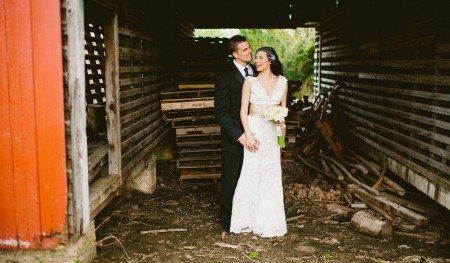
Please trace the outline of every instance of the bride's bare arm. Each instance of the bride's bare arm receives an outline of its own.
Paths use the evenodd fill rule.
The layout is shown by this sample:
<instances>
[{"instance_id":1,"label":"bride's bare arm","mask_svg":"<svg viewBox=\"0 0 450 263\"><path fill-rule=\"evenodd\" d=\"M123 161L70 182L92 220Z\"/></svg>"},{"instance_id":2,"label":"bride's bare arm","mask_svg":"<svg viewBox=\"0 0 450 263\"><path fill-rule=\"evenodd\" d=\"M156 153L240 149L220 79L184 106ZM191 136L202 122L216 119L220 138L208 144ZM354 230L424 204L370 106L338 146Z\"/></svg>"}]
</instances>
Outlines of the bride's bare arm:
<instances>
[{"instance_id":1,"label":"bride's bare arm","mask_svg":"<svg viewBox=\"0 0 450 263\"><path fill-rule=\"evenodd\" d=\"M284 89L284 91L281 102L281 106L286 107L287 101L287 97L288 87L287 82Z\"/></svg>"},{"instance_id":2,"label":"bride's bare arm","mask_svg":"<svg viewBox=\"0 0 450 263\"><path fill-rule=\"evenodd\" d=\"M246 79L244 82L242 90L241 107L240 112L240 116L242 124L244 129L244 133L246 138L246 147L251 151L255 151L257 148L256 142L249 128L248 121L248 113L250 101L250 82Z\"/></svg>"},{"instance_id":3,"label":"bride's bare arm","mask_svg":"<svg viewBox=\"0 0 450 263\"><path fill-rule=\"evenodd\" d=\"M288 87L287 82L284 88L284 91L281 101L280 105L283 107L286 107L287 101L287 97ZM285 126L284 121L280 122L282 123L277 124L278 126L283 127Z\"/></svg>"}]
</instances>

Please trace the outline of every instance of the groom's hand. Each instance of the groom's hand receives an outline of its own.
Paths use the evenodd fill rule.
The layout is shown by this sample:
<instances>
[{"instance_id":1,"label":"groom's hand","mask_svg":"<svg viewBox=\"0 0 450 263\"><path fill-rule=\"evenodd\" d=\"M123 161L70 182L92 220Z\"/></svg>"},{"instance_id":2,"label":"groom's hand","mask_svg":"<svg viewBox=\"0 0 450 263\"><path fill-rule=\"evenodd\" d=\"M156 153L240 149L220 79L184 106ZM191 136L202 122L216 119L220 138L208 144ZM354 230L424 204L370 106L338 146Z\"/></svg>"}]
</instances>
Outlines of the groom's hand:
<instances>
[{"instance_id":1,"label":"groom's hand","mask_svg":"<svg viewBox=\"0 0 450 263\"><path fill-rule=\"evenodd\" d=\"M241 143L245 148L246 144L246 139L245 134L242 134L238 139L239 143Z\"/></svg>"}]
</instances>

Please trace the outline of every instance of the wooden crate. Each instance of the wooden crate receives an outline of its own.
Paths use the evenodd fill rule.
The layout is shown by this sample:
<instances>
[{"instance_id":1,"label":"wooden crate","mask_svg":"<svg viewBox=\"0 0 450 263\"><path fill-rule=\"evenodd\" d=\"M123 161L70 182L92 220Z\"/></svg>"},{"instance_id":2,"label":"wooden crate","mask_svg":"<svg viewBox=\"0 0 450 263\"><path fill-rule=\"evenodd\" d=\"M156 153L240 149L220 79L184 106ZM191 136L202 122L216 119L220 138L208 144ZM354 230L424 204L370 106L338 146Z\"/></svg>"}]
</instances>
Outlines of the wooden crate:
<instances>
[{"instance_id":1,"label":"wooden crate","mask_svg":"<svg viewBox=\"0 0 450 263\"><path fill-rule=\"evenodd\" d=\"M184 180L191 179L214 179L215 184L221 176L221 169L220 165L215 167L211 167L191 168L183 168L179 169L180 171L180 183L182 184Z\"/></svg>"},{"instance_id":2,"label":"wooden crate","mask_svg":"<svg viewBox=\"0 0 450 263\"><path fill-rule=\"evenodd\" d=\"M177 100L182 99L203 98L213 98L214 96L214 90L210 89L187 89L185 90L178 90L166 91L161 93L161 100L164 101Z\"/></svg>"},{"instance_id":3,"label":"wooden crate","mask_svg":"<svg viewBox=\"0 0 450 263\"><path fill-rule=\"evenodd\" d=\"M214 108L214 90L210 89L191 89L187 90L166 91L161 93L161 108L163 112L168 111L173 111L177 110L179 111L186 110L195 109Z\"/></svg>"},{"instance_id":4,"label":"wooden crate","mask_svg":"<svg viewBox=\"0 0 450 263\"><path fill-rule=\"evenodd\" d=\"M205 157L201 157L187 158L186 157L180 158L176 161L178 170L179 169L192 169L208 167L220 167L221 163L221 159L220 156L203 156Z\"/></svg>"},{"instance_id":5,"label":"wooden crate","mask_svg":"<svg viewBox=\"0 0 450 263\"><path fill-rule=\"evenodd\" d=\"M202 83L196 82L198 83L179 83L178 88L179 89L213 89L214 87L214 83Z\"/></svg>"},{"instance_id":6,"label":"wooden crate","mask_svg":"<svg viewBox=\"0 0 450 263\"><path fill-rule=\"evenodd\" d=\"M220 129L221 130L219 125L213 125L211 126L198 126L182 128L177 128L176 131L176 135L195 134L203 134L216 133L220 133Z\"/></svg>"},{"instance_id":7,"label":"wooden crate","mask_svg":"<svg viewBox=\"0 0 450 263\"><path fill-rule=\"evenodd\" d=\"M163 111L163 116L164 120L169 121L176 119L178 120L189 119L204 117L213 116L214 114L213 108L206 108L202 109L195 109L179 110Z\"/></svg>"},{"instance_id":8,"label":"wooden crate","mask_svg":"<svg viewBox=\"0 0 450 263\"><path fill-rule=\"evenodd\" d=\"M202 117L195 118L181 119L182 120L176 119L172 120L172 128L183 128L198 127L217 126L218 124L216 119L215 116L204 116Z\"/></svg>"},{"instance_id":9,"label":"wooden crate","mask_svg":"<svg viewBox=\"0 0 450 263\"><path fill-rule=\"evenodd\" d=\"M179 158L192 158L190 159L199 158L209 157L212 158L221 157L221 149L219 148L214 149L214 148L203 148L199 149L184 149L177 152Z\"/></svg>"},{"instance_id":10,"label":"wooden crate","mask_svg":"<svg viewBox=\"0 0 450 263\"><path fill-rule=\"evenodd\" d=\"M194 144L198 145L205 144L215 144L220 143L220 134L218 133L211 133L207 134L195 134L177 135L176 138L176 144L179 145L187 145Z\"/></svg>"}]
</instances>

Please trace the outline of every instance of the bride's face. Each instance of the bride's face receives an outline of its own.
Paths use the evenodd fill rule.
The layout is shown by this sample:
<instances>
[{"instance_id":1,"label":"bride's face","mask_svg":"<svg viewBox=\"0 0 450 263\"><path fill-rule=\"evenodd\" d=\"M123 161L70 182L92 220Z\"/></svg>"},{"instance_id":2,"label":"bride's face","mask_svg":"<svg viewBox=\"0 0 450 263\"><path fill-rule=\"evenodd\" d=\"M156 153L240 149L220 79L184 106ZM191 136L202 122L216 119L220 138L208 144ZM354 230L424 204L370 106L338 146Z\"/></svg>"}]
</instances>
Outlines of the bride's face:
<instances>
[{"instance_id":1,"label":"bride's face","mask_svg":"<svg viewBox=\"0 0 450 263\"><path fill-rule=\"evenodd\" d=\"M270 66L271 62L268 60L267 53L261 50L256 53L254 63L255 66L257 71L260 72L264 71L270 68Z\"/></svg>"}]
</instances>

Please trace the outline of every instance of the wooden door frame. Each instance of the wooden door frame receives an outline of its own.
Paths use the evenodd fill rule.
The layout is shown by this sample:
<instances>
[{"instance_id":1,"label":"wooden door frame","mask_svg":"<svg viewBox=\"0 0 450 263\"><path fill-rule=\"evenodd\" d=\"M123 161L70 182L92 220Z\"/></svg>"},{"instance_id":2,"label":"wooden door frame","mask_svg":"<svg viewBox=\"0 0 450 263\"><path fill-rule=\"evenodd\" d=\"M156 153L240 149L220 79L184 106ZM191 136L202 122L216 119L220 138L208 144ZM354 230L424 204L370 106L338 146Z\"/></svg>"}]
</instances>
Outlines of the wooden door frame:
<instances>
[{"instance_id":1,"label":"wooden door frame","mask_svg":"<svg viewBox=\"0 0 450 263\"><path fill-rule=\"evenodd\" d=\"M91 2L96 4L95 8L99 7L97 14L102 17L102 21L104 28L105 60L105 91L106 103L105 107L107 122L108 156L108 176L103 178L96 179L89 187L90 211L90 218L95 217L118 192L123 182L122 177L121 154L121 142L120 105L119 67L119 49L118 26L118 15L117 8L118 4L114 1L107 1L106 3L102 1L91 0Z\"/></svg>"},{"instance_id":2,"label":"wooden door frame","mask_svg":"<svg viewBox=\"0 0 450 263\"><path fill-rule=\"evenodd\" d=\"M64 0L66 12L68 42L67 53L69 100L70 106L70 126L71 148L70 146L72 181L72 201L68 207L68 214L70 218L73 235L71 238L72 242L78 240L79 236L88 233L90 222L101 209L114 197L122 183L121 150L120 121L119 75L118 19L117 10L102 5L102 14L107 14L104 16L105 42L105 90L106 102L108 150L108 176L97 180L89 186L88 157L86 127L86 101L84 27L85 21L84 17L85 9L83 0Z\"/></svg>"}]
</instances>

